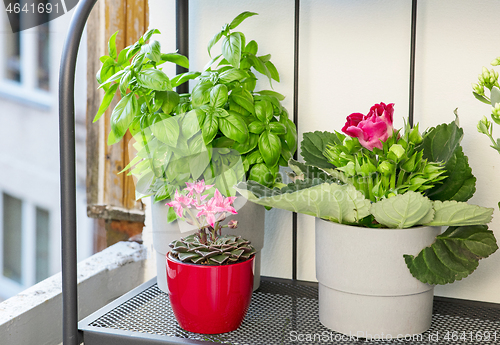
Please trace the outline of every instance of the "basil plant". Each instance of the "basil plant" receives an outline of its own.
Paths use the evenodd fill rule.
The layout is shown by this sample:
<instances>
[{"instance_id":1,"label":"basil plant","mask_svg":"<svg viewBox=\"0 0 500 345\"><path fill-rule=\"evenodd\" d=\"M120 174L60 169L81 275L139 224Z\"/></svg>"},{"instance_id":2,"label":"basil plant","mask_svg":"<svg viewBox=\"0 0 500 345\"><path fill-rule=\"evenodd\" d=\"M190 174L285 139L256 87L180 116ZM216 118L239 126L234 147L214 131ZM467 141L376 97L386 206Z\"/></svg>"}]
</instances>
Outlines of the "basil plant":
<instances>
[{"instance_id":1,"label":"basil plant","mask_svg":"<svg viewBox=\"0 0 500 345\"><path fill-rule=\"evenodd\" d=\"M271 54L257 56L259 46L253 39L247 43L244 33L233 30L247 18L257 14L252 12L243 12L213 37L208 45L208 53L220 40L222 53L211 59L202 72L190 71L170 78L161 70L164 62L172 62L189 69L188 58L177 53L163 54L158 41L150 40L153 34L159 34L158 30L150 30L135 43L118 53L115 46L116 33L109 39L109 55L101 58L103 66L96 76L101 88L105 90L105 95L94 121L98 120L110 105L115 95L119 93L122 97L111 113L111 129L108 139L109 145L119 142L128 130L135 139L134 146L138 154L123 171L129 170L137 178L136 189L138 198L153 196L155 201L171 198L176 189L184 187L186 183L204 178L207 183L213 183L226 196L235 195L234 185L241 181L252 180L271 188L280 181L279 166L285 166L296 150L297 140L296 128L281 103L285 96L272 90L257 90L257 75L264 75L272 88L272 81L279 82L279 73L270 60ZM191 93L179 94L172 89L194 78L197 82ZM171 221L176 215L171 212Z\"/></svg>"},{"instance_id":2,"label":"basil plant","mask_svg":"<svg viewBox=\"0 0 500 345\"><path fill-rule=\"evenodd\" d=\"M399 229L421 226L448 226L447 230L442 233L431 246L424 248L417 256L407 255L403 258L413 276L423 282L431 284L447 284L466 277L476 269L479 260L487 257L498 249L495 237L486 224L491 221L493 209L465 203L474 194L476 181L460 143L464 133L457 121L431 128L421 134L416 127L405 126L404 131L392 129L392 104L386 105L382 103L373 107L368 115L356 113L349 116L341 133L319 132L305 133L301 146L301 153L305 163L289 160L292 182L281 188L269 188L254 181L241 182L237 188L248 200L267 207L275 207L310 215L338 223L365 227Z\"/></svg>"}]
</instances>

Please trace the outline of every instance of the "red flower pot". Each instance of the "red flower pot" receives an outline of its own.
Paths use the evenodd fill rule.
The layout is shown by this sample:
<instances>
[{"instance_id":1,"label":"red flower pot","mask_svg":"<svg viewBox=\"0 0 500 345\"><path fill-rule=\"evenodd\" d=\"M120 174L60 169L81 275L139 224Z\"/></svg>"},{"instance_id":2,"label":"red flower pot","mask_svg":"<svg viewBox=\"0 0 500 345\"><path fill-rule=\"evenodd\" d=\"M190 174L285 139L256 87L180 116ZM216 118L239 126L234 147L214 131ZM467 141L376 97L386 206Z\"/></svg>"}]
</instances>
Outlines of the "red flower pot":
<instances>
[{"instance_id":1,"label":"red flower pot","mask_svg":"<svg viewBox=\"0 0 500 345\"><path fill-rule=\"evenodd\" d=\"M167 266L167 281L169 298L175 316L181 328L187 331L195 333L214 334L230 332L238 328L241 324L249 307L252 293L254 269L254 257L244 262L229 265L213 266L184 263L170 257L169 252L166 256Z\"/></svg>"}]
</instances>

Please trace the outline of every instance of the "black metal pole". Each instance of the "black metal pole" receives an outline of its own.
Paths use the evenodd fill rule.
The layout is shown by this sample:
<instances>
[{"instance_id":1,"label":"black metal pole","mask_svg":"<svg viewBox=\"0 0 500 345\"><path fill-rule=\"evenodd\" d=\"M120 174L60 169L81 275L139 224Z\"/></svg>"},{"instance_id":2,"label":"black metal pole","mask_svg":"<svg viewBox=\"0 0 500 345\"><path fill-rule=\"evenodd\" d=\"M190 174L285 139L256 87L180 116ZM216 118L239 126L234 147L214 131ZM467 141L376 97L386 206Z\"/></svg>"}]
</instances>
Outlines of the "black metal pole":
<instances>
[{"instance_id":1,"label":"black metal pole","mask_svg":"<svg viewBox=\"0 0 500 345\"><path fill-rule=\"evenodd\" d=\"M61 61L59 85L59 119L60 141L60 175L61 197L61 225L62 247L62 284L63 314L62 318L63 328L63 345L78 345L78 306L77 283L76 198L75 149L74 87L77 55L82 34L86 23L92 9L97 0L81 0L76 7L70 26L63 50Z\"/></svg>"},{"instance_id":2,"label":"black metal pole","mask_svg":"<svg viewBox=\"0 0 500 345\"><path fill-rule=\"evenodd\" d=\"M416 36L417 14L417 0L412 0L411 25L411 36L410 59L410 73L409 96L409 123L411 127L413 127L414 119L414 96L415 90L414 86L415 82L415 66L416 44Z\"/></svg>"},{"instance_id":3,"label":"black metal pole","mask_svg":"<svg viewBox=\"0 0 500 345\"><path fill-rule=\"evenodd\" d=\"M295 0L294 32L294 82L293 105L293 121L296 126L298 131L298 100L299 66L299 28L300 0ZM297 281L298 248L297 219L297 213L293 212L292 215L292 279ZM294 154L293 158L297 161L297 150Z\"/></svg>"},{"instance_id":4,"label":"black metal pole","mask_svg":"<svg viewBox=\"0 0 500 345\"><path fill-rule=\"evenodd\" d=\"M176 46L179 53L184 55L188 57L189 53L189 0L176 0ZM176 91L180 94L189 92L189 81L177 87ZM178 74L187 72L188 70L186 68L176 65L176 73Z\"/></svg>"}]
</instances>

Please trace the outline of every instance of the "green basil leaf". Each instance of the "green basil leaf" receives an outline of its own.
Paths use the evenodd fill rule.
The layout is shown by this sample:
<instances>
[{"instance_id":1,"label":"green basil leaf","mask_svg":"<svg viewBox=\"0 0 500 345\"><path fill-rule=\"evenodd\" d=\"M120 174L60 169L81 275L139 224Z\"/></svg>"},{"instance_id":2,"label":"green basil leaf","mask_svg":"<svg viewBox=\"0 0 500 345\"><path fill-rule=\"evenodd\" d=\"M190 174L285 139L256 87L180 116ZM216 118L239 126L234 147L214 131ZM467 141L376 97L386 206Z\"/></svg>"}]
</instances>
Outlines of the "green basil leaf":
<instances>
[{"instance_id":1,"label":"green basil leaf","mask_svg":"<svg viewBox=\"0 0 500 345\"><path fill-rule=\"evenodd\" d=\"M207 83L198 83L193 89L191 94L192 104L194 108L199 107L207 103L209 103L210 99L210 93L211 89L213 86L213 84L209 82L205 82Z\"/></svg>"},{"instance_id":2,"label":"green basil leaf","mask_svg":"<svg viewBox=\"0 0 500 345\"><path fill-rule=\"evenodd\" d=\"M137 72L138 72L143 68L143 64L146 57L144 56L147 54L143 53L140 53L136 55L132 60L133 69Z\"/></svg>"},{"instance_id":3,"label":"green basil leaf","mask_svg":"<svg viewBox=\"0 0 500 345\"><path fill-rule=\"evenodd\" d=\"M102 88L105 89L106 89L106 85L110 84L111 83L120 79L126 71L127 70L121 70L112 75L99 86L98 89ZM114 67L113 68L114 70Z\"/></svg>"},{"instance_id":4,"label":"green basil leaf","mask_svg":"<svg viewBox=\"0 0 500 345\"><path fill-rule=\"evenodd\" d=\"M122 76L120 80L119 87L120 91L122 95L125 95L128 88L130 82L132 78L132 74L131 71L126 71Z\"/></svg>"},{"instance_id":5,"label":"green basil leaf","mask_svg":"<svg viewBox=\"0 0 500 345\"><path fill-rule=\"evenodd\" d=\"M177 53L169 53L165 54L161 54L161 61L170 62L174 63L178 65L187 69L189 69L189 61L187 57L181 54Z\"/></svg>"},{"instance_id":6,"label":"green basil leaf","mask_svg":"<svg viewBox=\"0 0 500 345\"><path fill-rule=\"evenodd\" d=\"M256 55L258 51L258 45L256 41L252 40L246 45L245 49L244 47L244 52L251 53L249 54Z\"/></svg>"},{"instance_id":7,"label":"green basil leaf","mask_svg":"<svg viewBox=\"0 0 500 345\"><path fill-rule=\"evenodd\" d=\"M222 133L227 137L240 143L245 143L248 139L248 129L245 123L239 116L234 115L230 115L226 117L219 117L219 128Z\"/></svg>"},{"instance_id":8,"label":"green basil leaf","mask_svg":"<svg viewBox=\"0 0 500 345\"><path fill-rule=\"evenodd\" d=\"M230 115L229 112L222 108L213 108L212 114L215 116L220 118L224 118Z\"/></svg>"},{"instance_id":9,"label":"green basil leaf","mask_svg":"<svg viewBox=\"0 0 500 345\"><path fill-rule=\"evenodd\" d=\"M182 117L178 120L181 124L182 130L182 137L181 139L186 141L191 138L197 133L200 131L200 126L197 114L196 112L189 112L189 113L181 115ZM192 151L192 153L199 152L201 151Z\"/></svg>"},{"instance_id":10,"label":"green basil leaf","mask_svg":"<svg viewBox=\"0 0 500 345\"><path fill-rule=\"evenodd\" d=\"M273 117L273 108L272 104L268 101L264 100L262 100L255 103L255 112L256 116L261 122L268 123Z\"/></svg>"},{"instance_id":11,"label":"green basil leaf","mask_svg":"<svg viewBox=\"0 0 500 345\"><path fill-rule=\"evenodd\" d=\"M116 72L115 65L115 61L112 59L107 59L103 64L97 75L98 75L97 79L100 84L106 83L107 82L109 83L108 79L109 79L117 73L121 72L122 71Z\"/></svg>"},{"instance_id":12,"label":"green basil leaf","mask_svg":"<svg viewBox=\"0 0 500 345\"><path fill-rule=\"evenodd\" d=\"M178 140L180 135L180 128L178 123L176 117L171 117L164 120L156 122L150 126L152 132L157 139L162 142L174 148L177 147Z\"/></svg>"},{"instance_id":13,"label":"green basil leaf","mask_svg":"<svg viewBox=\"0 0 500 345\"><path fill-rule=\"evenodd\" d=\"M159 42L156 40L142 46L141 51L143 53L144 53L146 57L155 62L160 62L162 56L161 51L161 47Z\"/></svg>"},{"instance_id":14,"label":"green basil leaf","mask_svg":"<svg viewBox=\"0 0 500 345\"><path fill-rule=\"evenodd\" d=\"M264 63L268 62L271 58L271 54L267 54L265 55L257 57Z\"/></svg>"},{"instance_id":15,"label":"green basil leaf","mask_svg":"<svg viewBox=\"0 0 500 345\"><path fill-rule=\"evenodd\" d=\"M463 279L472 273L478 266L479 260L488 257L498 249L497 243L492 231L485 225L476 225L472 226L450 227L442 234L437 237L435 242L430 246L425 248L415 257L412 255L404 255L405 261L412 275L423 283L427 283L432 285L453 283L454 281Z\"/></svg>"},{"instance_id":16,"label":"green basil leaf","mask_svg":"<svg viewBox=\"0 0 500 345\"><path fill-rule=\"evenodd\" d=\"M251 12L247 11L246 11L244 12L243 12L233 19L233 20L229 25L229 27L231 30L235 28L243 21L247 18L256 15L258 15L258 13Z\"/></svg>"},{"instance_id":17,"label":"green basil leaf","mask_svg":"<svg viewBox=\"0 0 500 345\"><path fill-rule=\"evenodd\" d=\"M162 106L161 106L163 113L168 114L169 114L176 108L179 103L180 98L179 97L178 93L174 91L159 91L155 92L155 99L161 100L162 102Z\"/></svg>"},{"instance_id":18,"label":"green basil leaf","mask_svg":"<svg viewBox=\"0 0 500 345\"><path fill-rule=\"evenodd\" d=\"M114 84L110 86L110 87L106 92L96 115L93 121L94 122L98 121L99 119L105 112L111 103L116 93L118 86L118 84Z\"/></svg>"},{"instance_id":19,"label":"green basil leaf","mask_svg":"<svg viewBox=\"0 0 500 345\"><path fill-rule=\"evenodd\" d=\"M240 64L241 57L241 53L242 45L241 47L242 39L239 32L234 32L229 35L225 37L222 42L222 53L225 59L235 68L239 68Z\"/></svg>"},{"instance_id":20,"label":"green basil leaf","mask_svg":"<svg viewBox=\"0 0 500 345\"><path fill-rule=\"evenodd\" d=\"M264 75L268 77L271 86L272 88L272 79L271 74L264 62L262 62L259 58L252 54L248 54L248 57L252 66L256 69L255 70Z\"/></svg>"},{"instance_id":21,"label":"green basil leaf","mask_svg":"<svg viewBox=\"0 0 500 345\"><path fill-rule=\"evenodd\" d=\"M266 127L265 123L258 121L252 121L248 126L249 131L250 133L259 134L263 132L266 128Z\"/></svg>"},{"instance_id":22,"label":"green basil leaf","mask_svg":"<svg viewBox=\"0 0 500 345\"><path fill-rule=\"evenodd\" d=\"M210 61L204 66L203 71L207 71L222 55L223 54L219 54Z\"/></svg>"},{"instance_id":23,"label":"green basil leaf","mask_svg":"<svg viewBox=\"0 0 500 345\"><path fill-rule=\"evenodd\" d=\"M245 154L251 151L255 148L257 147L259 136L256 134L250 133L248 137L248 140L243 143L235 142L232 148L236 150L241 154Z\"/></svg>"},{"instance_id":24,"label":"green basil leaf","mask_svg":"<svg viewBox=\"0 0 500 345\"><path fill-rule=\"evenodd\" d=\"M176 87L190 80L197 78L201 73L199 72L187 72L178 75L171 80L172 86L172 87Z\"/></svg>"},{"instance_id":25,"label":"green basil leaf","mask_svg":"<svg viewBox=\"0 0 500 345\"><path fill-rule=\"evenodd\" d=\"M268 124L271 131L272 132L278 135L282 135L286 134L287 130L286 126L284 124L277 122L272 122Z\"/></svg>"},{"instance_id":26,"label":"green basil leaf","mask_svg":"<svg viewBox=\"0 0 500 345\"><path fill-rule=\"evenodd\" d=\"M249 173L249 180L255 181L264 186L269 187L274 184L274 180L273 175L269 168L268 168L266 164L262 163L259 163L252 166Z\"/></svg>"},{"instance_id":27,"label":"green basil leaf","mask_svg":"<svg viewBox=\"0 0 500 345\"><path fill-rule=\"evenodd\" d=\"M276 68L272 62L270 61L266 61L265 64L270 74L272 79L277 80L275 81L280 82L280 79L279 74Z\"/></svg>"},{"instance_id":28,"label":"green basil leaf","mask_svg":"<svg viewBox=\"0 0 500 345\"><path fill-rule=\"evenodd\" d=\"M128 128L132 122L133 118L139 113L139 109L137 100L134 93L130 93L121 99L113 110L110 120L112 131L114 135L116 142L120 141L126 132Z\"/></svg>"},{"instance_id":29,"label":"green basil leaf","mask_svg":"<svg viewBox=\"0 0 500 345\"><path fill-rule=\"evenodd\" d=\"M124 60L129 60L133 57L140 51L141 47L141 46L137 41L135 44L131 46L129 50L128 50L126 54L126 59Z\"/></svg>"},{"instance_id":30,"label":"green basil leaf","mask_svg":"<svg viewBox=\"0 0 500 345\"><path fill-rule=\"evenodd\" d=\"M270 90L262 90L255 93L262 95L272 96L279 100L279 101L283 101L285 98L285 96L277 92Z\"/></svg>"},{"instance_id":31,"label":"green basil leaf","mask_svg":"<svg viewBox=\"0 0 500 345\"><path fill-rule=\"evenodd\" d=\"M150 69L146 69L139 72L136 77L138 82L140 86L150 89L158 91L162 91L173 90L169 79L165 73L160 70L151 68Z\"/></svg>"},{"instance_id":32,"label":"green basil leaf","mask_svg":"<svg viewBox=\"0 0 500 345\"><path fill-rule=\"evenodd\" d=\"M260 135L259 140L258 147L259 145L259 150L266 164L271 167L277 164L280 156L281 150L281 142L278 136L271 132L266 130Z\"/></svg>"},{"instance_id":33,"label":"green basil leaf","mask_svg":"<svg viewBox=\"0 0 500 345\"><path fill-rule=\"evenodd\" d=\"M153 34L161 34L159 30L157 29L149 29L142 37L143 41L145 42L149 40Z\"/></svg>"},{"instance_id":34,"label":"green basil leaf","mask_svg":"<svg viewBox=\"0 0 500 345\"><path fill-rule=\"evenodd\" d=\"M218 42L223 35L224 34L224 30L221 30L221 31L215 34L211 39L208 44L207 48L209 55L210 57L211 55L211 50L214 45Z\"/></svg>"},{"instance_id":35,"label":"green basil leaf","mask_svg":"<svg viewBox=\"0 0 500 345\"><path fill-rule=\"evenodd\" d=\"M205 120L202 126L202 133L205 144L208 145L214 138L218 131L219 127L219 125L218 118L212 115L208 114L207 114L205 118Z\"/></svg>"},{"instance_id":36,"label":"green basil leaf","mask_svg":"<svg viewBox=\"0 0 500 345\"><path fill-rule=\"evenodd\" d=\"M254 103L253 98L250 92L242 89L238 92L235 90L232 91L230 97L234 102L242 107L246 110L251 113L255 113Z\"/></svg>"},{"instance_id":37,"label":"green basil leaf","mask_svg":"<svg viewBox=\"0 0 500 345\"><path fill-rule=\"evenodd\" d=\"M218 84L211 89L210 94L210 104L215 107L219 108L224 106L228 99L228 89L226 85L222 84Z\"/></svg>"},{"instance_id":38,"label":"green basil leaf","mask_svg":"<svg viewBox=\"0 0 500 345\"><path fill-rule=\"evenodd\" d=\"M287 131L284 137L284 138L291 153L293 155L297 149L297 132L295 124L290 120L288 118L285 123L284 123L287 128Z\"/></svg>"},{"instance_id":39,"label":"green basil leaf","mask_svg":"<svg viewBox=\"0 0 500 345\"><path fill-rule=\"evenodd\" d=\"M250 165L251 165L264 162L259 150L257 149L246 156L246 159Z\"/></svg>"},{"instance_id":40,"label":"green basil leaf","mask_svg":"<svg viewBox=\"0 0 500 345\"><path fill-rule=\"evenodd\" d=\"M219 81L223 83L229 83L236 80L241 80L245 78L249 77L248 73L240 69L235 68L231 68L219 74Z\"/></svg>"},{"instance_id":41,"label":"green basil leaf","mask_svg":"<svg viewBox=\"0 0 500 345\"><path fill-rule=\"evenodd\" d=\"M109 55L114 61L117 57L116 42L116 37L118 33L118 31L116 31L110 38L108 42L108 47Z\"/></svg>"}]
</instances>

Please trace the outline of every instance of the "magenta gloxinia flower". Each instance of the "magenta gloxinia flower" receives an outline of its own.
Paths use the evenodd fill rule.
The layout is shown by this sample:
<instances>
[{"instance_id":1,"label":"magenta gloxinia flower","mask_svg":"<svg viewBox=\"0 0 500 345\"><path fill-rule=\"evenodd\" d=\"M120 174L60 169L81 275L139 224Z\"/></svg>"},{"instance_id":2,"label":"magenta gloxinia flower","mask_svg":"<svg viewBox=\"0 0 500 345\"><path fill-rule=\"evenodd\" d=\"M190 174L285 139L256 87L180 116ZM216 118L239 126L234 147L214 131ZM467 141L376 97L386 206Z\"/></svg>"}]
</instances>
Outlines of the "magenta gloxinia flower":
<instances>
[{"instance_id":1,"label":"magenta gloxinia flower","mask_svg":"<svg viewBox=\"0 0 500 345\"><path fill-rule=\"evenodd\" d=\"M362 146L372 151L374 147L382 149L382 142L385 142L389 136L393 134L393 119L394 105L393 103L389 104L380 103L372 106L369 113L365 116L359 113L354 113L348 116L346 124L342 129L344 133L352 137L356 137Z\"/></svg>"}]
</instances>

